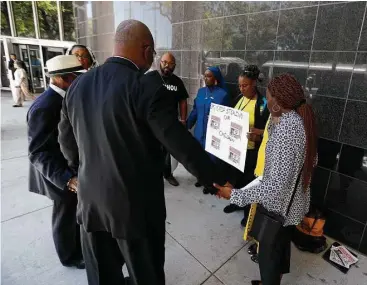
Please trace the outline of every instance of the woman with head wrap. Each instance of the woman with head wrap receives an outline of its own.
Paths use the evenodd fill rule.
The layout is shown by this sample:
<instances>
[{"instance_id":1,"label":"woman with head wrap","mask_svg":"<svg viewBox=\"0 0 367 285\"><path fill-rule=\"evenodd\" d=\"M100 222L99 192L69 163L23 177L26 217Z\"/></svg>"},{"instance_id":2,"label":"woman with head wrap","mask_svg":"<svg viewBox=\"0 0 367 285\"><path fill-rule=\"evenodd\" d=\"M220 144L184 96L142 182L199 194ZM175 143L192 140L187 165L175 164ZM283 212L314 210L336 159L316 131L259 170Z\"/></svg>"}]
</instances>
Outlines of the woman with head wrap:
<instances>
[{"instance_id":1,"label":"woman with head wrap","mask_svg":"<svg viewBox=\"0 0 367 285\"><path fill-rule=\"evenodd\" d=\"M209 67L205 72L204 76L205 84L206 86L199 89L194 103L193 109L187 121L187 126L189 130L196 124L194 132L194 136L205 150L206 132L211 103L228 106L230 101L226 86L222 75L220 69L217 67ZM195 184L196 188L201 186L199 182ZM204 195L209 193L207 189L204 189ZM213 160L215 160L214 156L211 156Z\"/></svg>"},{"instance_id":2,"label":"woman with head wrap","mask_svg":"<svg viewBox=\"0 0 367 285\"><path fill-rule=\"evenodd\" d=\"M84 68L85 70L89 70L99 65L92 51L89 47L83 45L77 44L71 47L67 50L66 55L75 55L78 59L81 64Z\"/></svg>"}]
</instances>

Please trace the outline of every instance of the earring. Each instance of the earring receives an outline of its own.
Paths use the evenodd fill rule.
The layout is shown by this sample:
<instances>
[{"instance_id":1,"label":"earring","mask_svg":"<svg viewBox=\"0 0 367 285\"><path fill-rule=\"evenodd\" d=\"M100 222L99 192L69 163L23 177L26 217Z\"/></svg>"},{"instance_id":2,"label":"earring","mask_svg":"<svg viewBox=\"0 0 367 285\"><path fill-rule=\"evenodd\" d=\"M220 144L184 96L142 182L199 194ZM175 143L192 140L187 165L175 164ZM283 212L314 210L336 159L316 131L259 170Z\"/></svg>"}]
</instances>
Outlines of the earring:
<instances>
[{"instance_id":1,"label":"earring","mask_svg":"<svg viewBox=\"0 0 367 285\"><path fill-rule=\"evenodd\" d=\"M219 84L218 83L216 79L215 81L215 85Z\"/></svg>"},{"instance_id":2,"label":"earring","mask_svg":"<svg viewBox=\"0 0 367 285\"><path fill-rule=\"evenodd\" d=\"M280 112L280 106L277 104L276 104L272 106L272 109L273 113L277 113ZM277 109L274 108L277 107Z\"/></svg>"}]
</instances>

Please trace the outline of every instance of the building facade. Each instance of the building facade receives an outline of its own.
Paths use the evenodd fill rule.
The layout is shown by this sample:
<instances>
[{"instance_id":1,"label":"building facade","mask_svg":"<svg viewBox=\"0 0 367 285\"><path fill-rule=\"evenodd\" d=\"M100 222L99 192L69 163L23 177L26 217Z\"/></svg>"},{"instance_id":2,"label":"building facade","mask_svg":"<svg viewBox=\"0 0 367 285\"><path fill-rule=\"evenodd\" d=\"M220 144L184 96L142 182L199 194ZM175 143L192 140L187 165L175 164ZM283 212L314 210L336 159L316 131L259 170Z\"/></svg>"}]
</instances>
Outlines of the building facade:
<instances>
[{"instance_id":1,"label":"building facade","mask_svg":"<svg viewBox=\"0 0 367 285\"><path fill-rule=\"evenodd\" d=\"M167 51L171 51L177 58L176 74L182 78L189 92L191 105L199 87L203 85L202 75L207 66L215 65L220 67L230 88L232 97L239 94L236 83L239 72L247 64L257 64L266 78L260 87L264 92L267 83L273 76L286 72L294 74L301 83L317 115L319 134L319 163L314 175L312 186L312 204L323 210L327 216L325 233L364 253L367 253L367 126L366 122L367 104L367 35L366 2L214 2L95 2L74 2L77 21L77 42L90 46L96 53L98 60L102 62L111 55L114 30L122 20L133 18L144 22L151 30L155 40L158 56Z\"/></svg>"},{"instance_id":2,"label":"building facade","mask_svg":"<svg viewBox=\"0 0 367 285\"><path fill-rule=\"evenodd\" d=\"M1 34L0 38L1 44L1 88L10 88L9 72L7 68L11 53L17 54L17 58L25 62L30 83L34 92L38 93L43 91L48 82L48 78L45 76L44 67L47 60L57 55L64 54L67 48L74 44L76 39L75 30L75 20L73 7L73 3L69 1L1 1Z\"/></svg>"}]
</instances>

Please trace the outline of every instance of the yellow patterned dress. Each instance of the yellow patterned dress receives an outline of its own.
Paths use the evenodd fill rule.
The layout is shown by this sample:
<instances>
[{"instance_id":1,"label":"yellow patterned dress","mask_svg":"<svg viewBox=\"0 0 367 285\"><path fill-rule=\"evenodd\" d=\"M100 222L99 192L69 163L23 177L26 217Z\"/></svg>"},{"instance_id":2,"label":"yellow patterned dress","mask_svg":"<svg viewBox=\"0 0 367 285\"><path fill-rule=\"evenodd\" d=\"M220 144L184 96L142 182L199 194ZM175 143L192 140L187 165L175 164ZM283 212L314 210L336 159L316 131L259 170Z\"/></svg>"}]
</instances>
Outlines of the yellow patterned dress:
<instances>
[{"instance_id":1,"label":"yellow patterned dress","mask_svg":"<svg viewBox=\"0 0 367 285\"><path fill-rule=\"evenodd\" d=\"M256 177L260 177L263 175L265 163L265 152L266 146L268 139L268 127L270 119L270 116L266 125L263 136L263 139L259 149L255 171L255 173L254 173ZM251 204L251 208L250 209L246 226L244 232L244 240L249 241L253 239L253 238L248 235L248 234L251 229L253 221L255 216L257 205L258 204ZM257 241L254 242L258 243Z\"/></svg>"}]
</instances>

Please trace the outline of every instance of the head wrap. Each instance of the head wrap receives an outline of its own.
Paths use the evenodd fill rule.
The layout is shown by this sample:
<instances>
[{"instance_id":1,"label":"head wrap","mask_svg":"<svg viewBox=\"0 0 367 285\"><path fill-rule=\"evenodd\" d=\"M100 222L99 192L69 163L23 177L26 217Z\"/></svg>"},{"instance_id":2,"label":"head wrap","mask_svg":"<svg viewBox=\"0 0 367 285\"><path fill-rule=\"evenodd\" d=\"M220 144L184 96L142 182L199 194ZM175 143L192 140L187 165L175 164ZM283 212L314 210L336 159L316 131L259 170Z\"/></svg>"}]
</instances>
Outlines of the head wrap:
<instances>
[{"instance_id":1,"label":"head wrap","mask_svg":"<svg viewBox=\"0 0 367 285\"><path fill-rule=\"evenodd\" d=\"M100 66L99 65L98 61L97 61L95 56L90 48L84 45L79 44L75 44L66 51L66 55L72 55L72 53L71 53L74 47L79 47L87 49L87 50L89 53L92 60L91 66L90 66L89 70L98 66Z\"/></svg>"},{"instance_id":2,"label":"head wrap","mask_svg":"<svg viewBox=\"0 0 367 285\"><path fill-rule=\"evenodd\" d=\"M214 76L217 81L217 86L225 90L226 91L228 91L223 77L221 72L219 68L215 66L211 67L208 67L207 69L212 72Z\"/></svg>"}]
</instances>

